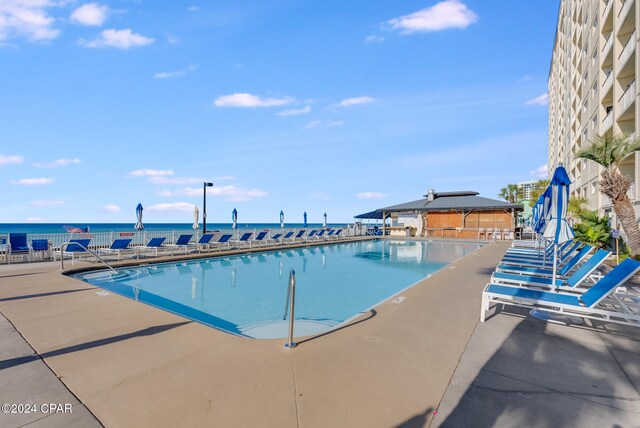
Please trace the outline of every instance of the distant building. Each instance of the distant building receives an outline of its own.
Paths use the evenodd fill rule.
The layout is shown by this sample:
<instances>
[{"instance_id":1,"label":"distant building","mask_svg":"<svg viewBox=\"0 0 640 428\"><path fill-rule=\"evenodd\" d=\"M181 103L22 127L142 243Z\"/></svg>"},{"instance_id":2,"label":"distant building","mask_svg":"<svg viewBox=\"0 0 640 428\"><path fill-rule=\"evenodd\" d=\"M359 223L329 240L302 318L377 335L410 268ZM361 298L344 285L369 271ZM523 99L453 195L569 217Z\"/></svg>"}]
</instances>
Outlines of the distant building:
<instances>
[{"instance_id":1,"label":"distant building","mask_svg":"<svg viewBox=\"0 0 640 428\"><path fill-rule=\"evenodd\" d=\"M528 181L524 181L517 184L518 188L518 195L517 193L518 200L524 200L528 201L531 200L531 193L535 190L537 186L538 180L532 180Z\"/></svg>"}]
</instances>

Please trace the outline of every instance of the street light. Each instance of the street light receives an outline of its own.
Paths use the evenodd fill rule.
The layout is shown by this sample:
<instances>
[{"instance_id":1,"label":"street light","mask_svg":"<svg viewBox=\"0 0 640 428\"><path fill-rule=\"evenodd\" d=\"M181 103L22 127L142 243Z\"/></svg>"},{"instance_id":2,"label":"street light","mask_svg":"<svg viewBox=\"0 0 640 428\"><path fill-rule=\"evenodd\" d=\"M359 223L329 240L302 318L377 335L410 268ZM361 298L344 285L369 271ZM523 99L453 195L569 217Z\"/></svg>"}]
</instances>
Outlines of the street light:
<instances>
[{"instance_id":1,"label":"street light","mask_svg":"<svg viewBox=\"0 0 640 428\"><path fill-rule=\"evenodd\" d=\"M206 233L206 219L207 215L206 206L206 188L208 187L212 187L214 183L208 182L204 182L203 185L203 234Z\"/></svg>"}]
</instances>

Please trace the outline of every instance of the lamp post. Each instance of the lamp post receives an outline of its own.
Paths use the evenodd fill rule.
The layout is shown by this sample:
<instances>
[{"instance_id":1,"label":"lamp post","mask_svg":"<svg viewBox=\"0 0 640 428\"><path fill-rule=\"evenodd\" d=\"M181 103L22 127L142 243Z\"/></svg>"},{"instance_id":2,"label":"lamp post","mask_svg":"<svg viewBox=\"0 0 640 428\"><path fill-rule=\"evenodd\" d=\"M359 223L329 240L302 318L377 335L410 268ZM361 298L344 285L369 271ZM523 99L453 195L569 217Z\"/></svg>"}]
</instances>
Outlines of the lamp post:
<instances>
[{"instance_id":1,"label":"lamp post","mask_svg":"<svg viewBox=\"0 0 640 428\"><path fill-rule=\"evenodd\" d=\"M208 182L204 182L203 185L203 234L207 232L206 225L207 216L206 205L206 191L207 187L212 187L214 183Z\"/></svg>"}]
</instances>

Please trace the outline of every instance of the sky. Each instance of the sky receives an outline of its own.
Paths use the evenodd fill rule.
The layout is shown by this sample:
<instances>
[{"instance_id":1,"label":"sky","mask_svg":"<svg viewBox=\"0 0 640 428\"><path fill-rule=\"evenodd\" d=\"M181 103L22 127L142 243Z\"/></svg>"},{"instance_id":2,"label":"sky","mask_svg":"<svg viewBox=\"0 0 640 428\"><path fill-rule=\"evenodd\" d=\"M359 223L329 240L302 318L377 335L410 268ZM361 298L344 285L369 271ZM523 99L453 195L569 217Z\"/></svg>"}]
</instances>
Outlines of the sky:
<instances>
[{"instance_id":1,"label":"sky","mask_svg":"<svg viewBox=\"0 0 640 428\"><path fill-rule=\"evenodd\" d=\"M288 222L301 222L305 210L311 222L321 222L326 211L329 222L353 222L353 215L421 198L431 187L437 191L472 190L495 200L501 188L510 183L547 177L547 84L559 1L502 2L481 0L348 0L248 0L182 1L122 0L87 2L68 0L0 0L0 222L135 222L135 207L142 202L145 222L193 222L193 206L203 207L203 181L214 183L207 190L207 222L230 222L232 209L237 208L239 222L277 222L282 209Z\"/></svg>"}]
</instances>

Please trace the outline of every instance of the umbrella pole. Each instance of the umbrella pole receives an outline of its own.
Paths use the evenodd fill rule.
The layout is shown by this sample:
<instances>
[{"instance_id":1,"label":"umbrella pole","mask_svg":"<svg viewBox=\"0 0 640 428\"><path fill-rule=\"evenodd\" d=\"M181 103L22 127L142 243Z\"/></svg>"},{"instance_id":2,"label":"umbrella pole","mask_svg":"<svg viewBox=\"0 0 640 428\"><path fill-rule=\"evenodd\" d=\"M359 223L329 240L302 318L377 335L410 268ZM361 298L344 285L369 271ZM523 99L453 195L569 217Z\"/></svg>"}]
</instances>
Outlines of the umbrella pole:
<instances>
[{"instance_id":1,"label":"umbrella pole","mask_svg":"<svg viewBox=\"0 0 640 428\"><path fill-rule=\"evenodd\" d=\"M552 288L554 292L557 292L556 282L557 272L557 244L554 244L554 256L553 265L552 284Z\"/></svg>"}]
</instances>

